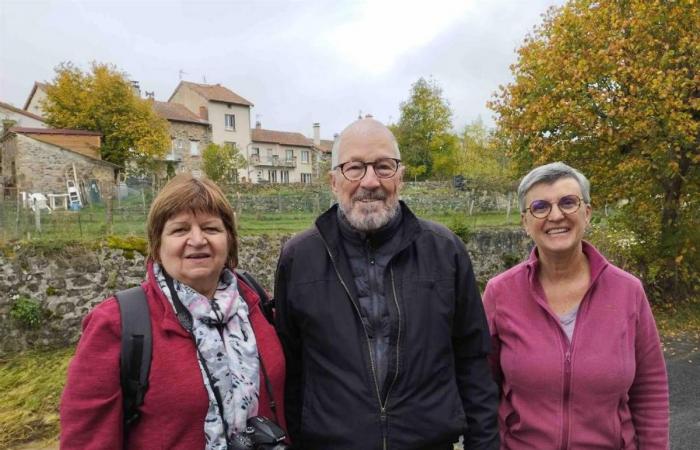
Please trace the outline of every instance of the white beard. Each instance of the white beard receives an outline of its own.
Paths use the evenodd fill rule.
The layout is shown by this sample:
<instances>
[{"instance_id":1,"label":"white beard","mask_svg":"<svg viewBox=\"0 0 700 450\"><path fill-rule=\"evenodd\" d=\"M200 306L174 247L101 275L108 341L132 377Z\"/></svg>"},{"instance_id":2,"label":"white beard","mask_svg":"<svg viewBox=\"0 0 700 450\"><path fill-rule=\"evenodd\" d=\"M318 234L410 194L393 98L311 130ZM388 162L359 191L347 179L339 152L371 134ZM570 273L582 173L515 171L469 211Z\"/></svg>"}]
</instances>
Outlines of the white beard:
<instances>
[{"instance_id":1,"label":"white beard","mask_svg":"<svg viewBox=\"0 0 700 450\"><path fill-rule=\"evenodd\" d=\"M378 189L374 191L369 191L361 189L347 202L339 200L339 207L342 212L352 227L358 231L367 232L374 231L379 229L388 223L397 215L399 206L397 195L388 195L385 191ZM363 202L362 199L370 198L376 200L372 202Z\"/></svg>"}]
</instances>

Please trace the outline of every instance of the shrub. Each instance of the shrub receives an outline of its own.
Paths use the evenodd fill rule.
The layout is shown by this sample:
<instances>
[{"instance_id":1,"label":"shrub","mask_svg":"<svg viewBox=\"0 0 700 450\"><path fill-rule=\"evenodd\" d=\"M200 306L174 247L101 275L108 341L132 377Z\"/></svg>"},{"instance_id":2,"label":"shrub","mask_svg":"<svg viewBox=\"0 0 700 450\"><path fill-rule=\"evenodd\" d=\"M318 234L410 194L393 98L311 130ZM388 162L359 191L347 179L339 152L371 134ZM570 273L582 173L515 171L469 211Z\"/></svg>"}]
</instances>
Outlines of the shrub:
<instances>
[{"instance_id":1,"label":"shrub","mask_svg":"<svg viewBox=\"0 0 700 450\"><path fill-rule=\"evenodd\" d=\"M465 244L468 242L472 235L472 231L469 225L468 225L466 217L462 215L457 215L452 218L452 220L448 226Z\"/></svg>"},{"instance_id":2,"label":"shrub","mask_svg":"<svg viewBox=\"0 0 700 450\"><path fill-rule=\"evenodd\" d=\"M41 323L43 316L43 309L39 301L25 296L18 296L11 306L10 313L11 318L18 322L23 327L29 329L37 329Z\"/></svg>"}]
</instances>

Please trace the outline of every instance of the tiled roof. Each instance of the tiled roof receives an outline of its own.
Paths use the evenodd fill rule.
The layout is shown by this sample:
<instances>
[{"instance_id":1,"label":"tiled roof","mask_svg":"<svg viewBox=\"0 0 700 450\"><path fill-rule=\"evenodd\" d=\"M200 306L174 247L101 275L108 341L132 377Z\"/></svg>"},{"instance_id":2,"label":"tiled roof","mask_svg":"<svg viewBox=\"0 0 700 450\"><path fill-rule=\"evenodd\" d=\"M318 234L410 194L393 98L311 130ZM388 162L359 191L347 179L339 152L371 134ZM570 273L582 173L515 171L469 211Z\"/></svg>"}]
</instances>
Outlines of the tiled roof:
<instances>
[{"instance_id":1,"label":"tiled roof","mask_svg":"<svg viewBox=\"0 0 700 450\"><path fill-rule=\"evenodd\" d=\"M35 82L25 103L24 108L26 110L38 87L45 91L49 84L40 82Z\"/></svg>"},{"instance_id":2,"label":"tiled roof","mask_svg":"<svg viewBox=\"0 0 700 450\"><path fill-rule=\"evenodd\" d=\"M153 101L152 104L155 111L158 115L167 120L192 123L204 125L208 125L208 122L202 119L195 114L183 105L178 103L170 102Z\"/></svg>"},{"instance_id":3,"label":"tiled roof","mask_svg":"<svg viewBox=\"0 0 700 450\"><path fill-rule=\"evenodd\" d=\"M175 90L176 93L181 86L188 87L198 93L205 98L210 101L236 104L246 106L254 106L252 102L249 101L225 87L218 84L214 85L202 84L184 81L181 81L177 88Z\"/></svg>"},{"instance_id":4,"label":"tiled roof","mask_svg":"<svg viewBox=\"0 0 700 450\"><path fill-rule=\"evenodd\" d=\"M37 115L3 102L0 102L0 107L2 107L10 110L14 112L34 119L39 121L44 122L43 118Z\"/></svg>"},{"instance_id":5,"label":"tiled roof","mask_svg":"<svg viewBox=\"0 0 700 450\"><path fill-rule=\"evenodd\" d=\"M300 133L270 130L258 128L251 129L252 141L254 142L277 143L275 144L306 147L313 147L313 141L307 138Z\"/></svg>"},{"instance_id":6,"label":"tiled roof","mask_svg":"<svg viewBox=\"0 0 700 450\"><path fill-rule=\"evenodd\" d=\"M11 132L23 134L49 134L72 135L81 135L102 136L102 134L98 132L83 130L68 129L46 128L15 127L11 127L9 131Z\"/></svg>"}]
</instances>

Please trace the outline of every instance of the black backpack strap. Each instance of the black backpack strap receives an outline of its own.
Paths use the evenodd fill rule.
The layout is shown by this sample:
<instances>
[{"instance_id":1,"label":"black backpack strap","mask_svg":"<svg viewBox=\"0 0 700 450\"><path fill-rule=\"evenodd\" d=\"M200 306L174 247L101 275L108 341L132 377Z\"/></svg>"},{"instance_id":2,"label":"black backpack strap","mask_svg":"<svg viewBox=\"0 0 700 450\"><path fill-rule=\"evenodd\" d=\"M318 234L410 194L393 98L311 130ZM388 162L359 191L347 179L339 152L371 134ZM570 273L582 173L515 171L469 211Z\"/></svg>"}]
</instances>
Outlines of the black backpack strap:
<instances>
[{"instance_id":1,"label":"black backpack strap","mask_svg":"<svg viewBox=\"0 0 700 450\"><path fill-rule=\"evenodd\" d=\"M235 272L251 287L255 290L260 300L259 304L264 316L270 324L274 325L274 311L275 303L273 298L271 298L265 290L249 272L239 269L235 269Z\"/></svg>"},{"instance_id":2,"label":"black backpack strap","mask_svg":"<svg viewBox=\"0 0 700 450\"><path fill-rule=\"evenodd\" d=\"M118 292L115 295L119 305L121 317L121 348L120 365L121 383L123 394L124 429L126 434L129 425L139 418L138 408L143 402L148 385L148 381L152 352L152 337L150 317L146 295L141 286Z\"/></svg>"}]
</instances>

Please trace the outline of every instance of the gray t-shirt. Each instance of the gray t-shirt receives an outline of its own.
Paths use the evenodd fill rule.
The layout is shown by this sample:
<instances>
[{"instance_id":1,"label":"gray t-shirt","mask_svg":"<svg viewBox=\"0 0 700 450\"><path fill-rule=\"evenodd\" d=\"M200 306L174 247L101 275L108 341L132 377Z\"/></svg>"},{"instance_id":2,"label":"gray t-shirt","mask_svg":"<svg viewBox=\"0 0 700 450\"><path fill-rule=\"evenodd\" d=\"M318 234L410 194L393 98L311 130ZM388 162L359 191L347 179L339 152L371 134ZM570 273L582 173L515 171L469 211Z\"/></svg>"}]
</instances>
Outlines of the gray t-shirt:
<instances>
[{"instance_id":1,"label":"gray t-shirt","mask_svg":"<svg viewBox=\"0 0 700 450\"><path fill-rule=\"evenodd\" d=\"M568 338L569 342L571 342L572 337L575 325L577 313L580 305L578 305L569 311L563 314L558 315L561 324Z\"/></svg>"}]
</instances>

